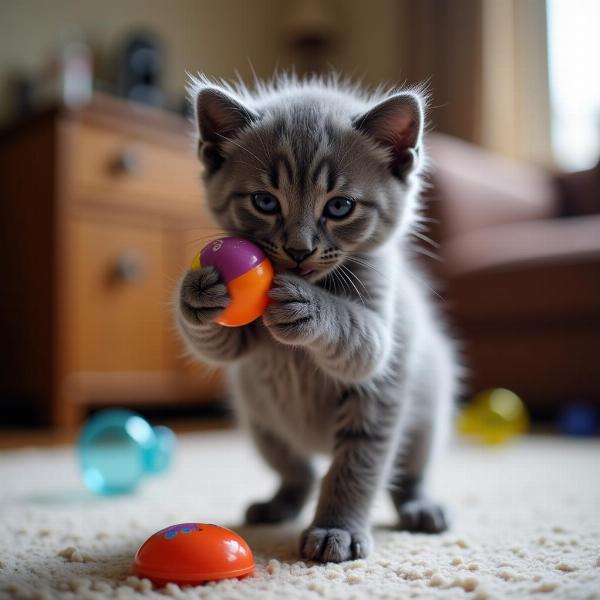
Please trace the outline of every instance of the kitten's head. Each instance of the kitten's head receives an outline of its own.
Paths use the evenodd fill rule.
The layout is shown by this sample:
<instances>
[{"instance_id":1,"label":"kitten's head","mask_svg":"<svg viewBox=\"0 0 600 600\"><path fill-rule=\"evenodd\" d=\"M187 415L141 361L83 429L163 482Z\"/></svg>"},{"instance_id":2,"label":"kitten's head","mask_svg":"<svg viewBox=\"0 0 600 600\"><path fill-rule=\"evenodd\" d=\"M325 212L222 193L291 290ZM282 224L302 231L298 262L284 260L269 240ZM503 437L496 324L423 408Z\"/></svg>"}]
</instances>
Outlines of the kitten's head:
<instances>
[{"instance_id":1,"label":"kitten's head","mask_svg":"<svg viewBox=\"0 0 600 600\"><path fill-rule=\"evenodd\" d=\"M287 80L268 88L260 86L256 93L203 81L195 81L193 90L199 137L199 156L205 168L204 174L208 203L221 226L228 232L248 238L261 245L279 271L291 271L313 281L320 279L354 254L371 252L396 234L406 232L415 217L415 189L418 185L423 125L423 103L416 92L397 92L371 99L335 83L316 80L301 82Z\"/></svg>"}]
</instances>

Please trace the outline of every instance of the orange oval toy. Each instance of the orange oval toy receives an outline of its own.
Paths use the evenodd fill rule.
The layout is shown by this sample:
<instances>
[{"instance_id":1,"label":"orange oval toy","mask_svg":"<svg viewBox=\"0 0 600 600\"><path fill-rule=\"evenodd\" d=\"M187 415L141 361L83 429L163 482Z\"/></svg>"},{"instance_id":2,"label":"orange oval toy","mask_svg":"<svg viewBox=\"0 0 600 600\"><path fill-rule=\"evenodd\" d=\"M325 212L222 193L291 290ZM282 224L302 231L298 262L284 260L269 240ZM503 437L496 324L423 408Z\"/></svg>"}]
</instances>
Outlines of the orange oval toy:
<instances>
[{"instance_id":1,"label":"orange oval toy","mask_svg":"<svg viewBox=\"0 0 600 600\"><path fill-rule=\"evenodd\" d=\"M271 286L273 278L273 269L269 260L258 246L244 239L235 237L226 237L215 240L204 247L192 262L192 270L207 266L212 266L216 268L226 285L231 301L230 305L214 320L219 324L232 327L245 325L257 319L263 312L268 302L267 293Z\"/></svg>"},{"instance_id":2,"label":"orange oval toy","mask_svg":"<svg viewBox=\"0 0 600 600\"><path fill-rule=\"evenodd\" d=\"M254 557L248 545L238 534L230 530L216 525L199 523L183 523L165 528L152 535L137 551L134 564L134 572L138 577L149 578L155 585L162 586L168 583L174 583L182 585L196 585L209 581L231 578L239 578L252 574L254 570Z\"/></svg>"}]
</instances>

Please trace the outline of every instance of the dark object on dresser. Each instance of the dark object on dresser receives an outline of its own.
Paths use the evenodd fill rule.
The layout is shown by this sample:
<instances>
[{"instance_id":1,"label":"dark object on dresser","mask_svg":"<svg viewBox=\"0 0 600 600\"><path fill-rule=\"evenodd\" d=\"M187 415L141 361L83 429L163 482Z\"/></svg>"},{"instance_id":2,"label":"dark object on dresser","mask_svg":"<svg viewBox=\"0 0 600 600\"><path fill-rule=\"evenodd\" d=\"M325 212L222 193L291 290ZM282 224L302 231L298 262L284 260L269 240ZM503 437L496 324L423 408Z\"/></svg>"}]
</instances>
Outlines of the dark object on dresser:
<instances>
[{"instance_id":1,"label":"dark object on dresser","mask_svg":"<svg viewBox=\"0 0 600 600\"><path fill-rule=\"evenodd\" d=\"M161 88L161 78L164 58L161 46L156 38L148 34L137 34L130 37L126 42L119 58L119 90L121 95L130 100L153 106L162 106L164 102L163 94Z\"/></svg>"}]
</instances>

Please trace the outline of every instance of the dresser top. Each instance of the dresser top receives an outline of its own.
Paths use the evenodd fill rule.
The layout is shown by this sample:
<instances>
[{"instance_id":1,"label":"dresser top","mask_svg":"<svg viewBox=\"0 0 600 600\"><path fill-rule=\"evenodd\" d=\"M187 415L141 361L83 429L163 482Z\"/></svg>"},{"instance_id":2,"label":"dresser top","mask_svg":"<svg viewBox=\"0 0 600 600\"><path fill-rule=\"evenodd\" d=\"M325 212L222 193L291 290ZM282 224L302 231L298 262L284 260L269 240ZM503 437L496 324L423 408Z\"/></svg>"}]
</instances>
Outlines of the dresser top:
<instances>
[{"instance_id":1,"label":"dresser top","mask_svg":"<svg viewBox=\"0 0 600 600\"><path fill-rule=\"evenodd\" d=\"M157 138L164 142L190 147L194 129L191 123L177 114L106 94L96 93L88 103L79 108L70 108L62 104L55 104L12 123L0 132L0 141L4 142L26 129L39 126L49 121L84 122L124 132L129 132L146 137Z\"/></svg>"}]
</instances>

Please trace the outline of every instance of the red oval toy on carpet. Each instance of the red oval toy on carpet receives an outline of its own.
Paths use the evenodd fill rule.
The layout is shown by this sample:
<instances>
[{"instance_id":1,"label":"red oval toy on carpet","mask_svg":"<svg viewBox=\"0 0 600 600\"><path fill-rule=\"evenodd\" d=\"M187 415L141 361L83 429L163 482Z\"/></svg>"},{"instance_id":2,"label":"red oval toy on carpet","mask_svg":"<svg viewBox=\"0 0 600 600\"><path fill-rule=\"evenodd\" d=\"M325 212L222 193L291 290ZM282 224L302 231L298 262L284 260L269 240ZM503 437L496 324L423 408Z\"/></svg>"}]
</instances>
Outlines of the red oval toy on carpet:
<instances>
[{"instance_id":1,"label":"red oval toy on carpet","mask_svg":"<svg viewBox=\"0 0 600 600\"><path fill-rule=\"evenodd\" d=\"M248 545L237 533L217 525L198 523L183 523L165 528L152 535L137 551L134 564L134 573L139 577L148 578L155 584L160 586L170 583L185 585L195 585L214 580L243 577L252 574L254 570L254 557Z\"/></svg>"}]
</instances>

